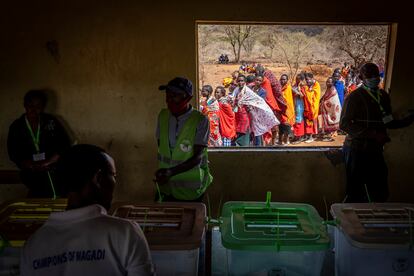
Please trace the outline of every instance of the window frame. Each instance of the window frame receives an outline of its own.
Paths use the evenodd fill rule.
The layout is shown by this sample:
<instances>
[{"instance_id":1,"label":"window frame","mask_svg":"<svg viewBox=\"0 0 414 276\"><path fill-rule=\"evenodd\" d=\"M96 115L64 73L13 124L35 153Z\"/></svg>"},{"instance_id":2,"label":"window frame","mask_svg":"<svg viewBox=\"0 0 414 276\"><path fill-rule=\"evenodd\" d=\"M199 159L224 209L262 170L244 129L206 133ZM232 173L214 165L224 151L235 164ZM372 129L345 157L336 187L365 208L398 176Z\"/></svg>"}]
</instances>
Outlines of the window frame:
<instances>
[{"instance_id":1,"label":"window frame","mask_svg":"<svg viewBox=\"0 0 414 276\"><path fill-rule=\"evenodd\" d=\"M200 89L199 84L199 70L200 66L199 55L199 25L313 25L324 26L354 25L373 26L377 25L388 26L386 46L384 61L384 69L385 73L384 78L384 91L390 91L396 44L398 23L392 22L268 22L246 21L230 21L208 20L195 20L195 32L196 64L196 83L195 87L196 95L195 99L196 101L195 107L199 110L200 105L199 103L200 97L199 93ZM343 146L311 146L293 146L286 147L264 146L256 147L252 146L246 147L238 147L234 146L230 147L208 147L208 152L292 152L318 152L335 151L340 150Z\"/></svg>"}]
</instances>

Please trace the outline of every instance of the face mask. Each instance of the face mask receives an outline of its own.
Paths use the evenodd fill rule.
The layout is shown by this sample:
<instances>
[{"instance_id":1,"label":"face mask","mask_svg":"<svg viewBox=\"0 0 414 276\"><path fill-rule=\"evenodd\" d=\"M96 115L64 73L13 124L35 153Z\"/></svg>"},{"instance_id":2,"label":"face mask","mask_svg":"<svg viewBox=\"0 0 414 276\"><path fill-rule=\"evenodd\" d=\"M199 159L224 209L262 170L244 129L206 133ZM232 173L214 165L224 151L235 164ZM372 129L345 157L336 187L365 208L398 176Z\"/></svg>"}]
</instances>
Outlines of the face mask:
<instances>
[{"instance_id":1,"label":"face mask","mask_svg":"<svg viewBox=\"0 0 414 276\"><path fill-rule=\"evenodd\" d=\"M378 77L373 77L375 78L370 78L366 79L363 81L364 85L365 85L369 88L373 89L377 88L380 83L380 78Z\"/></svg>"},{"instance_id":2,"label":"face mask","mask_svg":"<svg viewBox=\"0 0 414 276\"><path fill-rule=\"evenodd\" d=\"M183 101L179 103L175 103L174 101L168 101L167 104L168 108L172 114L180 114L186 111L188 102L191 100L191 97L187 97L189 98L183 100Z\"/></svg>"}]
</instances>

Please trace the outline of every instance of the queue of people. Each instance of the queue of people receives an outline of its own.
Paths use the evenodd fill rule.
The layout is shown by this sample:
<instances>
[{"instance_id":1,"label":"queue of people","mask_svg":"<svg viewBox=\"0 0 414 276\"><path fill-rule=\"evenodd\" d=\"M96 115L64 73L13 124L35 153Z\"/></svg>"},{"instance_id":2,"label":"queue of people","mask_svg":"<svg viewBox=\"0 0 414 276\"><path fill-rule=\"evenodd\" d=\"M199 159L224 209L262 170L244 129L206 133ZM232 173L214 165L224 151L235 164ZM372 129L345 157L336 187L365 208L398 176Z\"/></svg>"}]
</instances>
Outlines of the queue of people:
<instances>
[{"instance_id":1,"label":"queue of people","mask_svg":"<svg viewBox=\"0 0 414 276\"><path fill-rule=\"evenodd\" d=\"M208 145L212 147L245 146L286 146L291 144L310 143L316 140L327 142L333 141L338 134L341 109L344 98L348 97L354 90L361 86L362 82L356 74L355 70L345 63L342 69L335 69L331 77L326 80L326 91L322 93L320 84L315 79L313 74L309 72L301 72L294 77L282 74L278 80L273 72L259 64L250 64L243 63L238 70L233 72L230 77L224 79L221 86L217 86L214 91L211 85L202 86L200 94L200 111L208 117L210 122L210 135ZM256 104L252 104L252 97L248 102L239 100L242 95L250 95L250 91L255 94ZM255 110L266 110L268 116L262 117ZM249 92L239 95L240 90ZM272 117L270 125L266 120ZM258 101L262 104L257 106Z\"/></svg>"}]
</instances>

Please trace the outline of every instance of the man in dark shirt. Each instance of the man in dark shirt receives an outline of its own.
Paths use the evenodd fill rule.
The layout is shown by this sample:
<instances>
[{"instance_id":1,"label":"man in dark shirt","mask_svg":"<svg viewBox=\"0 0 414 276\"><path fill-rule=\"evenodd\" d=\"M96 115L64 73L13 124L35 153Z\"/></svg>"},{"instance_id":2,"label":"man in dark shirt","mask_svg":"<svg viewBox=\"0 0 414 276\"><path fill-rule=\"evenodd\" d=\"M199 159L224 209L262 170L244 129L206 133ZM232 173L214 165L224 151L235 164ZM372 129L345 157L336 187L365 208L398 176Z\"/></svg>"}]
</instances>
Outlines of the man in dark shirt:
<instances>
[{"instance_id":1,"label":"man in dark shirt","mask_svg":"<svg viewBox=\"0 0 414 276\"><path fill-rule=\"evenodd\" d=\"M340 128L347 133L343 148L345 163L347 180L346 184L347 202L383 202L387 200L388 196L388 186L387 182L388 170L383 155L383 145L391 140L387 133L387 129L393 129L405 127L411 124L414 119L413 113L406 117L398 120L393 118L392 113L390 98L387 92L378 88L380 81L379 71L377 66L372 63L367 63L362 66L360 70L360 77L363 81L363 85L357 89L345 99L342 109L340 124Z\"/></svg>"},{"instance_id":2,"label":"man in dark shirt","mask_svg":"<svg viewBox=\"0 0 414 276\"><path fill-rule=\"evenodd\" d=\"M21 171L21 178L23 183L28 187L29 191L28 197L43 197L52 198L58 196L62 196L62 192L59 187L55 187L53 181L53 168L61 153L70 147L70 141L68 136L64 129L57 119L53 116L43 112L46 106L47 100L46 94L41 90L31 90L24 96L24 105L26 113L12 123L9 129L7 144L9 157L17 166Z\"/></svg>"}]
</instances>

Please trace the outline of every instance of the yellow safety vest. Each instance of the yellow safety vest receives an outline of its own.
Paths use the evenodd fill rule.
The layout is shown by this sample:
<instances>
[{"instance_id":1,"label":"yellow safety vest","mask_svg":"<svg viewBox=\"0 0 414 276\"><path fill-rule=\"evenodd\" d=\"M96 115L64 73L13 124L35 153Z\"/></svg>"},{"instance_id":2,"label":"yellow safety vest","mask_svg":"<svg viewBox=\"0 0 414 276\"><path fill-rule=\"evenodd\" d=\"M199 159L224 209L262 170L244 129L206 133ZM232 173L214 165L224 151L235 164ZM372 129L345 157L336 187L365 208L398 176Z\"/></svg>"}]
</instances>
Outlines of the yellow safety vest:
<instances>
[{"instance_id":1,"label":"yellow safety vest","mask_svg":"<svg viewBox=\"0 0 414 276\"><path fill-rule=\"evenodd\" d=\"M170 168L184 162L193 156L194 152L194 142L197 126L204 116L199 111L193 110L190 116L182 128L179 134L174 148L170 150L169 137L169 118L172 116L168 109L162 109L159 115L159 120L160 138L158 150L158 154L159 168ZM205 148L202 156L202 160L200 164L189 170L171 177L168 183L160 187L161 192L180 200L192 200L196 199L202 195L211 183L213 178L209 172L207 148Z\"/></svg>"}]
</instances>

